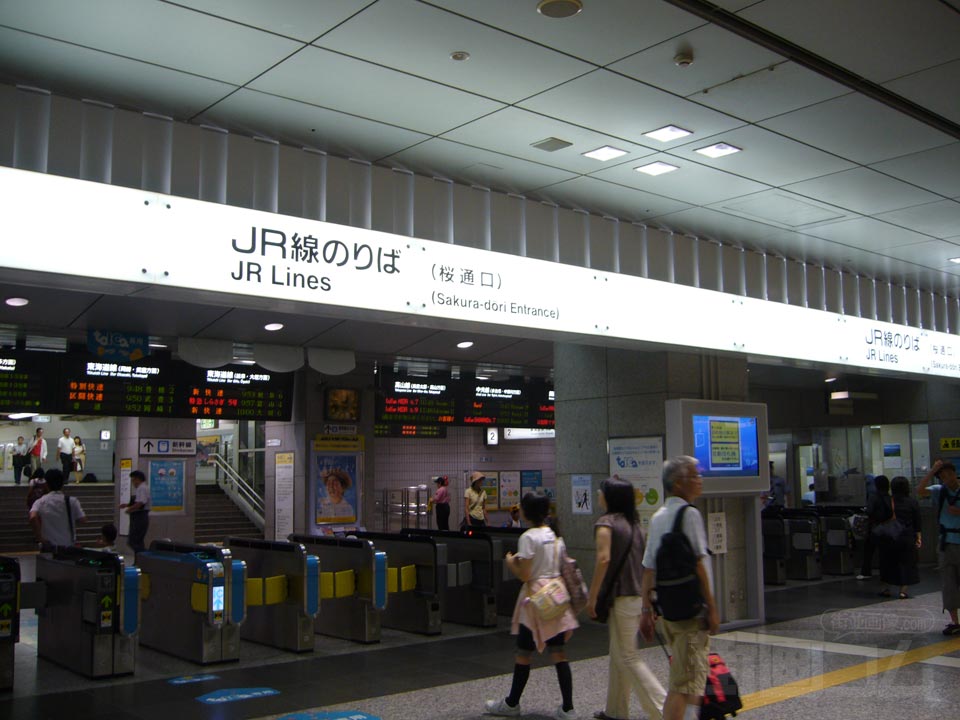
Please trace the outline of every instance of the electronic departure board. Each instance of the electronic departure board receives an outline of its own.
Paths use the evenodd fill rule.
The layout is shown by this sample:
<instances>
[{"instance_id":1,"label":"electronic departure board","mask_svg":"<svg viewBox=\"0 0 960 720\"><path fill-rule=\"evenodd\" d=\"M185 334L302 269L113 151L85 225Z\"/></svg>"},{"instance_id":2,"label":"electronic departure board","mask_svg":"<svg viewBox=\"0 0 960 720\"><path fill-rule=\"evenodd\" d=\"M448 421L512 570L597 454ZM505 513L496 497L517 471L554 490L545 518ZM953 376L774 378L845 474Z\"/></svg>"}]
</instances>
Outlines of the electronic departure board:
<instances>
[{"instance_id":1,"label":"electronic departure board","mask_svg":"<svg viewBox=\"0 0 960 720\"><path fill-rule=\"evenodd\" d=\"M446 438L447 434L447 425L421 425L381 423L374 424L374 437L381 437L408 438Z\"/></svg>"},{"instance_id":2,"label":"electronic departure board","mask_svg":"<svg viewBox=\"0 0 960 720\"><path fill-rule=\"evenodd\" d=\"M206 418L261 420L290 420L293 390L293 373L274 373L248 366L217 369L190 368L194 376L185 386L186 416Z\"/></svg>"},{"instance_id":3,"label":"electronic departure board","mask_svg":"<svg viewBox=\"0 0 960 720\"><path fill-rule=\"evenodd\" d=\"M51 378L57 377L58 370L55 365L49 362L49 356L37 355L35 363L26 353L6 352L0 354L0 413L7 414L26 412L42 412L52 405L52 394L46 393Z\"/></svg>"},{"instance_id":4,"label":"electronic departure board","mask_svg":"<svg viewBox=\"0 0 960 720\"><path fill-rule=\"evenodd\" d=\"M413 378L399 375L381 376L377 402L376 420L381 423L421 425L490 426L536 428L555 428L553 389L543 381L530 382L496 383L466 379Z\"/></svg>"},{"instance_id":5,"label":"electronic departure board","mask_svg":"<svg viewBox=\"0 0 960 720\"><path fill-rule=\"evenodd\" d=\"M154 417L178 417L175 410L177 383L174 369L167 363L148 358L137 363L117 362L104 362L87 355L66 355L62 359L61 385L54 411L72 413L96 415Z\"/></svg>"}]
</instances>

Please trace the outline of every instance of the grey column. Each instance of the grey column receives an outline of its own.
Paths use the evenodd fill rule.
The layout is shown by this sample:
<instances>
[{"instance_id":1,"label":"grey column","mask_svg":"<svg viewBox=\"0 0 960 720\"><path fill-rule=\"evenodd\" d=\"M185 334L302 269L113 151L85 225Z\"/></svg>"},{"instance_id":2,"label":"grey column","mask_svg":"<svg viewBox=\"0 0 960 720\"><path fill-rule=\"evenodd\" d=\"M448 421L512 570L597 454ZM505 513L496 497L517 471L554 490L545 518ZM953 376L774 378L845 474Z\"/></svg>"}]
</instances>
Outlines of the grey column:
<instances>
[{"instance_id":1,"label":"grey column","mask_svg":"<svg viewBox=\"0 0 960 720\"><path fill-rule=\"evenodd\" d=\"M112 180L112 162L113 136L115 109L113 105L85 99L82 102L80 154L80 164L79 173L80 179L110 184Z\"/></svg>"},{"instance_id":2,"label":"grey column","mask_svg":"<svg viewBox=\"0 0 960 720\"><path fill-rule=\"evenodd\" d=\"M51 108L51 97L48 91L27 86L18 86L16 114L14 131L13 168L47 173L48 161Z\"/></svg>"},{"instance_id":3,"label":"grey column","mask_svg":"<svg viewBox=\"0 0 960 720\"><path fill-rule=\"evenodd\" d=\"M415 179L413 173L407 170L395 168L393 172L393 184L394 188L393 199L393 207L394 233L410 237L414 235L414 183Z\"/></svg>"},{"instance_id":4,"label":"grey column","mask_svg":"<svg viewBox=\"0 0 960 720\"><path fill-rule=\"evenodd\" d=\"M272 139L261 137L255 137L253 145L254 161L253 196L253 209L271 212L277 212L278 208L279 186L279 143Z\"/></svg>"},{"instance_id":5,"label":"grey column","mask_svg":"<svg viewBox=\"0 0 960 720\"><path fill-rule=\"evenodd\" d=\"M199 199L210 202L225 204L227 195L228 139L229 133L225 130L212 126L202 125L200 133L199 185Z\"/></svg>"},{"instance_id":6,"label":"grey column","mask_svg":"<svg viewBox=\"0 0 960 720\"><path fill-rule=\"evenodd\" d=\"M142 113L143 136L141 176L141 189L163 194L170 194L172 165L172 140L173 122L171 118L153 113Z\"/></svg>"},{"instance_id":7,"label":"grey column","mask_svg":"<svg viewBox=\"0 0 960 720\"><path fill-rule=\"evenodd\" d=\"M368 229L372 228L372 167L370 162L351 158L349 162L349 224L354 227Z\"/></svg>"},{"instance_id":8,"label":"grey column","mask_svg":"<svg viewBox=\"0 0 960 720\"><path fill-rule=\"evenodd\" d=\"M327 209L327 154L322 151L304 147L303 189L303 210L304 216L315 220L326 221Z\"/></svg>"},{"instance_id":9,"label":"grey column","mask_svg":"<svg viewBox=\"0 0 960 720\"><path fill-rule=\"evenodd\" d=\"M477 219L479 226L480 247L485 250L491 250L492 245L491 212L491 192L489 188L476 185L472 185L471 190L475 198L479 198L479 216Z\"/></svg>"},{"instance_id":10,"label":"grey column","mask_svg":"<svg viewBox=\"0 0 960 720\"><path fill-rule=\"evenodd\" d=\"M453 194L453 184L451 180L440 177L434 177L433 193L434 209L434 240L450 244L454 243Z\"/></svg>"}]
</instances>

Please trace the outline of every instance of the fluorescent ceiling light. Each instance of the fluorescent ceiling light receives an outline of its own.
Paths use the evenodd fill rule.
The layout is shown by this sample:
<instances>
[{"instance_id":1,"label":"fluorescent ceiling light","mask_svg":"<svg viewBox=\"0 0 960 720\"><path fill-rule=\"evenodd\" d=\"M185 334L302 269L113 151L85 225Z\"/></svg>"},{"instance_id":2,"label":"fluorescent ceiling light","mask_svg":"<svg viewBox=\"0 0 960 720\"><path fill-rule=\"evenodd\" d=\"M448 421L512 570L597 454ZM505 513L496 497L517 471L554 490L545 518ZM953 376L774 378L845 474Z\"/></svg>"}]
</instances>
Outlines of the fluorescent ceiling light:
<instances>
[{"instance_id":1,"label":"fluorescent ceiling light","mask_svg":"<svg viewBox=\"0 0 960 720\"><path fill-rule=\"evenodd\" d=\"M486 381L490 379L489 376L483 375L477 375L476 374L475 379L479 381Z\"/></svg>"},{"instance_id":2,"label":"fluorescent ceiling light","mask_svg":"<svg viewBox=\"0 0 960 720\"><path fill-rule=\"evenodd\" d=\"M279 331L285 326L281 323L269 323L264 326L265 330L272 332Z\"/></svg>"},{"instance_id":3,"label":"fluorescent ceiling light","mask_svg":"<svg viewBox=\"0 0 960 720\"><path fill-rule=\"evenodd\" d=\"M457 348L464 349L466 349L471 347L475 344L471 341L464 341L457 343Z\"/></svg>"},{"instance_id":4,"label":"fluorescent ceiling light","mask_svg":"<svg viewBox=\"0 0 960 720\"><path fill-rule=\"evenodd\" d=\"M676 126L670 125L645 133L645 136L665 143L685 137L690 136L692 132Z\"/></svg>"},{"instance_id":5,"label":"fluorescent ceiling light","mask_svg":"<svg viewBox=\"0 0 960 720\"><path fill-rule=\"evenodd\" d=\"M830 399L833 400L850 399L850 393L847 391L836 391L830 393Z\"/></svg>"},{"instance_id":6,"label":"fluorescent ceiling light","mask_svg":"<svg viewBox=\"0 0 960 720\"><path fill-rule=\"evenodd\" d=\"M829 377L825 379L825 383L830 383L834 382L839 378L835 377Z\"/></svg>"},{"instance_id":7,"label":"fluorescent ceiling light","mask_svg":"<svg viewBox=\"0 0 960 720\"><path fill-rule=\"evenodd\" d=\"M653 176L661 175L667 173L677 170L678 166L673 165L660 161L656 161L652 163L634 168L635 171L644 173Z\"/></svg>"},{"instance_id":8,"label":"fluorescent ceiling light","mask_svg":"<svg viewBox=\"0 0 960 720\"><path fill-rule=\"evenodd\" d=\"M626 151L607 145L582 154L583 156L602 161L607 161L627 154Z\"/></svg>"},{"instance_id":9,"label":"fluorescent ceiling light","mask_svg":"<svg viewBox=\"0 0 960 720\"><path fill-rule=\"evenodd\" d=\"M696 152L711 158L717 158L736 153L741 151L741 148L721 142L713 145L702 148L696 150Z\"/></svg>"},{"instance_id":10,"label":"fluorescent ceiling light","mask_svg":"<svg viewBox=\"0 0 960 720\"><path fill-rule=\"evenodd\" d=\"M960 264L960 257L955 257L953 258L949 258L948 261L952 263L959 264ZM9 300L8 303L9 305Z\"/></svg>"},{"instance_id":11,"label":"fluorescent ceiling light","mask_svg":"<svg viewBox=\"0 0 960 720\"><path fill-rule=\"evenodd\" d=\"M38 413L32 412L22 412L20 413L14 413L8 414L8 418L12 420L19 420L26 419L34 417L38 415Z\"/></svg>"},{"instance_id":12,"label":"fluorescent ceiling light","mask_svg":"<svg viewBox=\"0 0 960 720\"><path fill-rule=\"evenodd\" d=\"M17 307L21 307L26 305L30 302L28 299L20 297L10 297L5 300L5 302L8 306Z\"/></svg>"},{"instance_id":13,"label":"fluorescent ceiling light","mask_svg":"<svg viewBox=\"0 0 960 720\"><path fill-rule=\"evenodd\" d=\"M237 364L250 365L255 365L255 361L253 360L244 360L236 359L233 361Z\"/></svg>"},{"instance_id":14,"label":"fluorescent ceiling light","mask_svg":"<svg viewBox=\"0 0 960 720\"><path fill-rule=\"evenodd\" d=\"M148 347L156 349L166 349L169 347L165 344L157 343L149 343Z\"/></svg>"}]
</instances>

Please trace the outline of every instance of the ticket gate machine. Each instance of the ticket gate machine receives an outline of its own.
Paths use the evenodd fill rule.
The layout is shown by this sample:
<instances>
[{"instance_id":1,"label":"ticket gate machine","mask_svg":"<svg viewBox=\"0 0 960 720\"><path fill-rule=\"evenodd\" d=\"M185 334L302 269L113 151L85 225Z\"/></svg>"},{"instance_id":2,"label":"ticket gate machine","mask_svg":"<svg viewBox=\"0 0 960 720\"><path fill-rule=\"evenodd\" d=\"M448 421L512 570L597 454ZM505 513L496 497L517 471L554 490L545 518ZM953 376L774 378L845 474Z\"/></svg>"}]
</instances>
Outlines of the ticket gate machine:
<instances>
[{"instance_id":1,"label":"ticket gate machine","mask_svg":"<svg viewBox=\"0 0 960 720\"><path fill-rule=\"evenodd\" d=\"M372 541L377 549L385 551L389 560L387 579L388 592L391 596L387 607L381 614L381 626L428 635L439 635L442 629L441 598L447 582L447 546L428 535L405 535L370 532L357 532L355 537Z\"/></svg>"},{"instance_id":2,"label":"ticket gate machine","mask_svg":"<svg viewBox=\"0 0 960 720\"><path fill-rule=\"evenodd\" d=\"M142 594L143 615L140 640L143 645L200 664L239 660L240 628L246 616L246 567L244 561L233 559L230 549L213 546L154 541L148 551L137 554L137 562L143 573Z\"/></svg>"},{"instance_id":3,"label":"ticket gate machine","mask_svg":"<svg viewBox=\"0 0 960 720\"><path fill-rule=\"evenodd\" d=\"M854 557L855 541L849 518L853 515L853 509L842 507L819 506L815 508L819 517L820 533L822 540L822 569L824 573L832 575L850 575L854 573L856 568Z\"/></svg>"},{"instance_id":4,"label":"ticket gate machine","mask_svg":"<svg viewBox=\"0 0 960 720\"><path fill-rule=\"evenodd\" d=\"M321 569L320 578L322 608L315 621L315 633L366 643L380 642L381 613L387 606L387 556L385 552L377 551L371 541L366 539L327 537L294 534L289 537L290 542L303 544L310 553L318 556Z\"/></svg>"},{"instance_id":5,"label":"ticket gate machine","mask_svg":"<svg viewBox=\"0 0 960 720\"><path fill-rule=\"evenodd\" d=\"M520 590L523 584L510 570L506 562L502 562L502 575L497 594L497 615L512 617ZM501 540L504 557L509 553L517 553L519 539L525 530L521 528L487 528L482 528L483 533Z\"/></svg>"},{"instance_id":6,"label":"ticket gate machine","mask_svg":"<svg viewBox=\"0 0 960 720\"><path fill-rule=\"evenodd\" d=\"M459 532L409 528L402 531L403 535L428 535L447 546L448 581L441 604L442 619L446 621L483 627L494 627L497 623L497 596L502 579L504 554L501 540L481 531Z\"/></svg>"},{"instance_id":7,"label":"ticket gate machine","mask_svg":"<svg viewBox=\"0 0 960 720\"><path fill-rule=\"evenodd\" d=\"M320 593L319 559L314 555L309 555L303 544L240 538L227 538L226 543L235 559L245 561L247 570L246 586L247 617L240 629L241 638L295 652L314 651L314 621L319 611Z\"/></svg>"},{"instance_id":8,"label":"ticket gate machine","mask_svg":"<svg viewBox=\"0 0 960 720\"><path fill-rule=\"evenodd\" d=\"M0 557L0 691L9 689L13 687L15 645L19 640L20 582L20 572L19 563L12 558Z\"/></svg>"},{"instance_id":9,"label":"ticket gate machine","mask_svg":"<svg viewBox=\"0 0 960 720\"><path fill-rule=\"evenodd\" d=\"M39 554L36 568L37 584L45 586L45 604L37 603L38 625L38 656L64 666L89 678L99 678L133 673L134 669L140 617L140 569L125 568L122 556L95 550L66 547L56 549L52 555Z\"/></svg>"}]
</instances>

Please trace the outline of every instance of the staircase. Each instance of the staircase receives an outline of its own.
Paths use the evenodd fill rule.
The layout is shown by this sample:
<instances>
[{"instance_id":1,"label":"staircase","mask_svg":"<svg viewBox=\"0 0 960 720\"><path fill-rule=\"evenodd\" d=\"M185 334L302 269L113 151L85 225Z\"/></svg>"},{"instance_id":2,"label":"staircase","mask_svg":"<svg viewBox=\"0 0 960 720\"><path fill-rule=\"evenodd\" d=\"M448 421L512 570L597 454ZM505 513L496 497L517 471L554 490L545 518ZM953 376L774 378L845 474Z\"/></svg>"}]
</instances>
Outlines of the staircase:
<instances>
[{"instance_id":1,"label":"staircase","mask_svg":"<svg viewBox=\"0 0 960 720\"><path fill-rule=\"evenodd\" d=\"M262 539L264 535L217 485L197 485L196 493L195 543L221 542L227 537L238 537Z\"/></svg>"},{"instance_id":2,"label":"staircase","mask_svg":"<svg viewBox=\"0 0 960 720\"><path fill-rule=\"evenodd\" d=\"M0 487L0 554L33 551L37 549L32 530L28 524L26 503L27 485L9 486ZM78 498L86 516L86 523L77 525L77 541L84 546L93 546L100 534L100 527L107 523L117 523L117 514L113 483L91 484L69 485L66 489L67 494Z\"/></svg>"}]
</instances>

